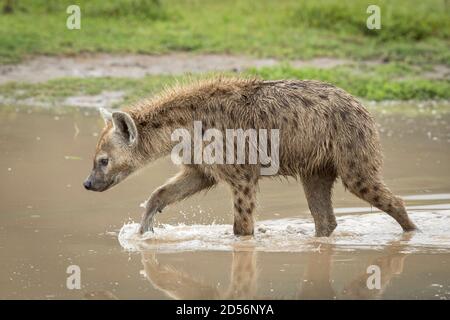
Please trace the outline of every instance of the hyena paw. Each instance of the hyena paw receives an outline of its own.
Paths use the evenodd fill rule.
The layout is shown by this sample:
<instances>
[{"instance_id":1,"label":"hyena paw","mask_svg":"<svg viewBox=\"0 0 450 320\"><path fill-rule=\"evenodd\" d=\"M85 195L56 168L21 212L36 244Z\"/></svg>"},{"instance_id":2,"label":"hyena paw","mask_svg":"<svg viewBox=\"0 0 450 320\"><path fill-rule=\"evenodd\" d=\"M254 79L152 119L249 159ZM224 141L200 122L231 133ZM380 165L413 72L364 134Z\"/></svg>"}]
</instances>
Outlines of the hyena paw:
<instances>
[{"instance_id":1,"label":"hyena paw","mask_svg":"<svg viewBox=\"0 0 450 320\"><path fill-rule=\"evenodd\" d=\"M239 236L247 236L254 235L254 228L252 223L252 225L236 223L236 221L233 226L233 231L234 235Z\"/></svg>"},{"instance_id":2,"label":"hyena paw","mask_svg":"<svg viewBox=\"0 0 450 320\"><path fill-rule=\"evenodd\" d=\"M139 229L139 234L141 234L141 235L149 231L154 232L153 225L153 223L152 222L144 221L146 222L141 222Z\"/></svg>"},{"instance_id":3,"label":"hyena paw","mask_svg":"<svg viewBox=\"0 0 450 320\"><path fill-rule=\"evenodd\" d=\"M321 225L316 225L316 237L327 237L331 236L331 235L335 229L336 229L337 225L336 221L332 221L332 222L320 224Z\"/></svg>"}]
</instances>

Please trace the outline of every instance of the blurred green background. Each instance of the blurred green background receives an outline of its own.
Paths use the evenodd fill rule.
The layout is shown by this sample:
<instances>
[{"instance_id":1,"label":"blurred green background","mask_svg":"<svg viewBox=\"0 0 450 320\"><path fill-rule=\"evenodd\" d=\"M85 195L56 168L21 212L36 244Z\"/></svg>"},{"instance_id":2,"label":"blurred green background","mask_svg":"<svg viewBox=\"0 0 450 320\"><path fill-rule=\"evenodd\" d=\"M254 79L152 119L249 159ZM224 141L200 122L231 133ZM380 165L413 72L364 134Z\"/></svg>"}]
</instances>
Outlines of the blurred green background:
<instances>
[{"instance_id":1,"label":"blurred green background","mask_svg":"<svg viewBox=\"0 0 450 320\"><path fill-rule=\"evenodd\" d=\"M358 96L372 100L449 99L450 41L450 0L318 0L314 1L298 0L266 0L250 1L224 0L220 1L206 0L177 1L173 0L78 0L3 0L0 18L0 64L16 63L34 55L72 55L84 53L103 53L124 54L128 53L163 54L171 52L214 53L277 58L281 62L279 66L247 69L244 75L256 75L265 78L312 78L332 82ZM99 79L95 84L85 80L64 81L65 91L80 91L80 81L86 81L85 88L93 92L118 83L129 85L127 100L137 99L151 83L168 82L172 79L154 77L140 82L115 79ZM292 59L310 59L318 57L343 58L351 61L347 65L326 69L318 67L294 68L291 64ZM71 31L66 28L66 7L75 3L81 7L81 30ZM381 30L370 30L366 27L367 7L374 4L381 8ZM29 85L10 84L1 86L0 94L12 95L14 91L29 89ZM38 92L43 86L52 87L51 83L30 88ZM430 71L439 75L429 77ZM47 90L50 95L56 90ZM366 61L377 61L370 65ZM142 82L147 87L139 87Z\"/></svg>"}]
</instances>

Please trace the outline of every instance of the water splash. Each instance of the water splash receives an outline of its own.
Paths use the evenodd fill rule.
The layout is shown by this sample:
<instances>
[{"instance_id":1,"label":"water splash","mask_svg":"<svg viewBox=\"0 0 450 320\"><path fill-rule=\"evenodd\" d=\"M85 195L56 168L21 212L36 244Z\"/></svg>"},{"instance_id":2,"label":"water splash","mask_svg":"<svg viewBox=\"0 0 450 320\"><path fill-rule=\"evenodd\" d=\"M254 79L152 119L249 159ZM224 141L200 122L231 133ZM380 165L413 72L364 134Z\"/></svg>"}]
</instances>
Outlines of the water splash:
<instances>
[{"instance_id":1,"label":"water splash","mask_svg":"<svg viewBox=\"0 0 450 320\"><path fill-rule=\"evenodd\" d=\"M234 236L231 225L218 224L206 225L187 225L183 224L175 225L162 225L154 229L154 233L148 232L143 235L138 234L139 224L135 223L126 224L121 228L118 238L122 247L130 251L155 250L162 252L212 250L227 251L239 248L251 247L258 251L275 252L299 252L319 250L318 243L333 243L338 250L373 249L380 249L392 242L400 239L403 233L398 224L385 213L378 212L358 215L345 215L337 218L338 227L330 238L314 238L314 225L311 218L290 218L261 221L256 224L254 237L238 237ZM411 219L420 227L420 232L415 232L409 240L400 240L400 244L405 245L405 250L412 251L425 251L450 252L450 210L439 210L435 211L410 211Z\"/></svg>"}]
</instances>

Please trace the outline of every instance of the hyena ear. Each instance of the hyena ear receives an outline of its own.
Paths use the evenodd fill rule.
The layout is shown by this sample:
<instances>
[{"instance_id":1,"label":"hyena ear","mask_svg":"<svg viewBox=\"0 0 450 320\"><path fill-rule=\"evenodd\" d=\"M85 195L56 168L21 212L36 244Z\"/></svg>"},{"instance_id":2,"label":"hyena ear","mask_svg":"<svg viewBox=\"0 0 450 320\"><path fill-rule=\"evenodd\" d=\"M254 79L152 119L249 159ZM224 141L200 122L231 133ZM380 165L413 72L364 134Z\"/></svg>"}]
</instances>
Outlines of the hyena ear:
<instances>
[{"instance_id":1,"label":"hyena ear","mask_svg":"<svg viewBox=\"0 0 450 320\"><path fill-rule=\"evenodd\" d=\"M121 111L117 111L112 113L112 120L115 132L122 136L125 141L126 141L128 145L134 145L137 141L138 134L137 132L137 128L134 121L129 114Z\"/></svg>"},{"instance_id":2,"label":"hyena ear","mask_svg":"<svg viewBox=\"0 0 450 320\"><path fill-rule=\"evenodd\" d=\"M106 125L107 123L112 121L112 113L107 110L104 108L99 108L100 113L102 117L105 122Z\"/></svg>"}]
</instances>

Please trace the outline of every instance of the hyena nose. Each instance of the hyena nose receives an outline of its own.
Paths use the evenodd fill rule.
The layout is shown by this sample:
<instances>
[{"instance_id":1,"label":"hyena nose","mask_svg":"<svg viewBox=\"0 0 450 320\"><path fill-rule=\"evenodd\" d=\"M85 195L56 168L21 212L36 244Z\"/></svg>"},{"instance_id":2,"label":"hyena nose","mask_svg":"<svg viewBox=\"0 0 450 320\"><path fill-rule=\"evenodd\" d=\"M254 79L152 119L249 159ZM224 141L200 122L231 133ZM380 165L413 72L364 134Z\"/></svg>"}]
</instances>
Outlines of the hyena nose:
<instances>
[{"instance_id":1,"label":"hyena nose","mask_svg":"<svg viewBox=\"0 0 450 320\"><path fill-rule=\"evenodd\" d=\"M90 190L92 186L92 184L90 180L86 180L86 182L85 180L83 184L85 188L85 189Z\"/></svg>"}]
</instances>

